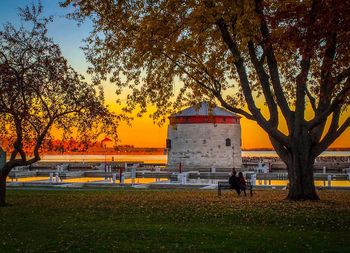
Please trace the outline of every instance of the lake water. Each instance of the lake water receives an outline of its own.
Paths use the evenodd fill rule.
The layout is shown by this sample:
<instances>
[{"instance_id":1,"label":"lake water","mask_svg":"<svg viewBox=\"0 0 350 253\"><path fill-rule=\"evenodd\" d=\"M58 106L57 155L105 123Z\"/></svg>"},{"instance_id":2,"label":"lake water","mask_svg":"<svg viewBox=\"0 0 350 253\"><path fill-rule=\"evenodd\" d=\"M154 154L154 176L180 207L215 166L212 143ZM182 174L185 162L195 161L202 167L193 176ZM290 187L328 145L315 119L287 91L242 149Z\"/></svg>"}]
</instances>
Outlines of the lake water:
<instances>
[{"instance_id":1,"label":"lake water","mask_svg":"<svg viewBox=\"0 0 350 253\"><path fill-rule=\"evenodd\" d=\"M44 162L109 162L113 161L124 162L133 162L156 163L166 163L167 156L165 155L121 155L117 154L119 155L43 155L41 161Z\"/></svg>"},{"instance_id":2,"label":"lake water","mask_svg":"<svg viewBox=\"0 0 350 253\"><path fill-rule=\"evenodd\" d=\"M71 155L43 155L42 160L40 161L47 162L109 162L113 161L124 162L128 161L129 162L159 163L167 163L167 156L165 155L104 155L75 155L69 154ZM242 157L277 157L276 151L256 151L242 151ZM325 157L330 156L338 157L341 156L348 156L350 159L350 151L325 151L320 155Z\"/></svg>"},{"instance_id":3,"label":"lake water","mask_svg":"<svg viewBox=\"0 0 350 253\"><path fill-rule=\"evenodd\" d=\"M129 178L124 180L124 184L152 184L156 183L165 184L178 184L178 181L172 182L167 178L139 178L131 179ZM106 179L102 177L83 177L79 178L74 178L64 179L62 183L90 183L111 184L113 179ZM222 179L187 179L186 184L193 185L216 185L220 181L225 181ZM26 178L19 178L16 180L7 179L8 182L18 182L45 183L49 184L49 177L28 177ZM256 180L256 185L260 186L264 185L273 186L285 186L288 184L288 180ZM350 180L341 180L337 181L333 180L331 183L332 187L350 187ZM323 187L328 185L328 181L315 180L315 186ZM117 179L115 184L119 184L119 180Z\"/></svg>"}]
</instances>

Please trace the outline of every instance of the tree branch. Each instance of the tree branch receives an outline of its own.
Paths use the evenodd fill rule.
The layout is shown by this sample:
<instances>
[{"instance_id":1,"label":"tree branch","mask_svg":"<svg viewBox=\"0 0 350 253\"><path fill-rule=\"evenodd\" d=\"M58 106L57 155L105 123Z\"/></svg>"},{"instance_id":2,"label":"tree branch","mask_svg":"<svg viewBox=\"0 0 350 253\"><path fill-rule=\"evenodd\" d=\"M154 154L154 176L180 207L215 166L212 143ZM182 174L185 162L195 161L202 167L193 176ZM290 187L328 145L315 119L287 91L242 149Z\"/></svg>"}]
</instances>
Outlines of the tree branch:
<instances>
[{"instance_id":1,"label":"tree branch","mask_svg":"<svg viewBox=\"0 0 350 253\"><path fill-rule=\"evenodd\" d=\"M332 90L336 82L332 82L331 73L333 63L336 52L336 35L333 31L333 33L328 35L326 38L326 47L321 68L321 75L320 73L321 79L320 83L319 102L319 110L317 111L321 112L326 106L329 102L331 93L330 90Z\"/></svg>"},{"instance_id":2,"label":"tree branch","mask_svg":"<svg viewBox=\"0 0 350 253\"><path fill-rule=\"evenodd\" d=\"M184 52L178 52L181 54L185 56L185 57L199 65L200 65L200 69L199 70L205 73L206 76L203 77L208 81L208 83L214 82L214 85L215 92L221 92L221 85L216 79L213 75L210 74L207 68L204 64L188 54ZM209 77L207 79L206 75L207 76ZM197 68L196 66L193 68Z\"/></svg>"},{"instance_id":3,"label":"tree branch","mask_svg":"<svg viewBox=\"0 0 350 253\"><path fill-rule=\"evenodd\" d=\"M316 104L316 100L312 95L307 87L305 89L306 94L309 99L311 106L314 112L316 112L317 108Z\"/></svg>"},{"instance_id":4,"label":"tree branch","mask_svg":"<svg viewBox=\"0 0 350 253\"><path fill-rule=\"evenodd\" d=\"M285 146L280 143L281 142L276 141L273 137L269 136L269 138L274 149L280 158L286 163L287 163L288 157L288 151Z\"/></svg>"},{"instance_id":5,"label":"tree branch","mask_svg":"<svg viewBox=\"0 0 350 253\"><path fill-rule=\"evenodd\" d=\"M286 136L274 127L271 126L263 116L260 111L256 106L249 83L243 59L238 49L237 43L233 40L227 28L225 21L222 18L218 20L217 19L216 24L219 28L223 39L225 43L228 47L234 58L234 64L237 70L243 92L250 111L256 120L259 125L270 135L278 141L284 144L284 145L288 145L288 141Z\"/></svg>"},{"instance_id":6,"label":"tree branch","mask_svg":"<svg viewBox=\"0 0 350 253\"><path fill-rule=\"evenodd\" d=\"M301 61L301 70L297 77L296 78L296 93L295 114L294 121L293 134L295 137L299 136L304 122L305 110L305 94L307 89L306 84L308 74L310 67L310 55L305 55L307 56L303 56L303 58Z\"/></svg>"},{"instance_id":7,"label":"tree branch","mask_svg":"<svg viewBox=\"0 0 350 253\"><path fill-rule=\"evenodd\" d=\"M164 53L162 53L164 56L172 62L178 67L188 76L193 80L199 84L200 86L209 91L213 93L215 92L212 88L208 86L204 83L196 78L190 73L180 64L169 56L168 54Z\"/></svg>"},{"instance_id":8,"label":"tree branch","mask_svg":"<svg viewBox=\"0 0 350 253\"><path fill-rule=\"evenodd\" d=\"M272 84L276 98L278 104L285 119L286 119L289 130L289 132L292 132L292 114L287 101L284 94L280 80L279 72L277 62L272 45L270 41L270 35L269 31L268 26L264 18L263 9L263 5L261 0L256 0L256 11L259 16L261 20L260 31L262 35L263 39L262 43L263 47L263 53L266 57L270 75Z\"/></svg>"},{"instance_id":9,"label":"tree branch","mask_svg":"<svg viewBox=\"0 0 350 253\"><path fill-rule=\"evenodd\" d=\"M247 118L248 119L256 121L256 119L249 113L242 109L234 107L229 104L225 101L220 93L218 93L214 95L219 101L223 107L230 111L241 115Z\"/></svg>"},{"instance_id":10,"label":"tree branch","mask_svg":"<svg viewBox=\"0 0 350 253\"><path fill-rule=\"evenodd\" d=\"M52 119L52 115L50 110L46 102L43 98L41 93L35 86L31 85L30 84L25 82L26 85L34 90L36 94L39 98L42 103L42 104L45 108L48 114L49 118L50 121Z\"/></svg>"},{"instance_id":11,"label":"tree branch","mask_svg":"<svg viewBox=\"0 0 350 253\"><path fill-rule=\"evenodd\" d=\"M34 158L28 161L32 163L31 164L39 160L40 160L39 148L40 148L45 137L48 131L52 125L53 123L53 119L51 119L46 126L40 135L38 136L36 144L34 150Z\"/></svg>"},{"instance_id":12,"label":"tree branch","mask_svg":"<svg viewBox=\"0 0 350 253\"><path fill-rule=\"evenodd\" d=\"M235 113L241 114L242 115L249 119L254 120L253 116L247 112L242 109L234 107L228 104L223 98L221 94L218 90L214 90L206 85L201 81L194 77L183 67L176 61L174 60L169 56L165 53L163 53L163 55L177 66L187 75L205 89L209 90L220 102L222 106L223 106L227 109Z\"/></svg>"},{"instance_id":13,"label":"tree branch","mask_svg":"<svg viewBox=\"0 0 350 253\"><path fill-rule=\"evenodd\" d=\"M17 137L16 141L15 141L13 146L15 150L17 150L20 155L22 160L25 162L26 160L26 155L23 149L23 142L22 144L23 138L23 133L22 124L22 120L18 118L18 115L12 115L14 120L16 132Z\"/></svg>"},{"instance_id":14,"label":"tree branch","mask_svg":"<svg viewBox=\"0 0 350 253\"><path fill-rule=\"evenodd\" d=\"M334 111L331 124L327 133L319 144L315 147L313 151L314 157L316 157L319 155L341 135L350 125L350 117L348 117L342 125L338 128L339 124L340 112L341 108L338 108L338 109Z\"/></svg>"},{"instance_id":15,"label":"tree branch","mask_svg":"<svg viewBox=\"0 0 350 253\"><path fill-rule=\"evenodd\" d=\"M261 61L259 61L256 55L254 45L252 41L249 41L248 44L249 53L251 61L252 62L258 76L268 107L270 115L270 117L269 121L273 126L277 127L278 125L278 113L277 106L275 102L271 91L270 88L269 78L265 71L265 70Z\"/></svg>"},{"instance_id":16,"label":"tree branch","mask_svg":"<svg viewBox=\"0 0 350 253\"><path fill-rule=\"evenodd\" d=\"M350 76L350 68L348 68L344 70L340 73L334 78L333 77L333 82L334 84L338 84L342 82L345 79Z\"/></svg>"},{"instance_id":17,"label":"tree branch","mask_svg":"<svg viewBox=\"0 0 350 253\"><path fill-rule=\"evenodd\" d=\"M316 114L318 115L313 119L307 123L308 125L308 129L311 130L316 127L320 124L327 120L328 116L334 112L338 106L342 104L345 101L349 94L350 88L350 78L349 76L343 88L337 95L333 100L333 102L328 105L327 108L323 109L322 113Z\"/></svg>"}]
</instances>

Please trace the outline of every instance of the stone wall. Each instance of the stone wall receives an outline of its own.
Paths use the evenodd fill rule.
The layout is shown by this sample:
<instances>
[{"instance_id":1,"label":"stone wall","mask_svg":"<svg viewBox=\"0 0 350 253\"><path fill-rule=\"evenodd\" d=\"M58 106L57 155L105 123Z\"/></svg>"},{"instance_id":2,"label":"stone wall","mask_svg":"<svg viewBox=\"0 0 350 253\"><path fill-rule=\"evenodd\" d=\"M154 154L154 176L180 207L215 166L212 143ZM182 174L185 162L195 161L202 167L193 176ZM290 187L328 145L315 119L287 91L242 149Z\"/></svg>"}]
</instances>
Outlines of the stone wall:
<instances>
[{"instance_id":1,"label":"stone wall","mask_svg":"<svg viewBox=\"0 0 350 253\"><path fill-rule=\"evenodd\" d=\"M239 124L214 124L210 123L206 124L185 124L169 125L168 130L168 137L171 141L171 147L168 152L168 164L169 168L174 168L178 167L180 162L185 170L199 168L209 168L213 167L218 168L240 168L242 164L241 151L241 128ZM226 147L226 139L231 139L231 145Z\"/></svg>"}]
</instances>

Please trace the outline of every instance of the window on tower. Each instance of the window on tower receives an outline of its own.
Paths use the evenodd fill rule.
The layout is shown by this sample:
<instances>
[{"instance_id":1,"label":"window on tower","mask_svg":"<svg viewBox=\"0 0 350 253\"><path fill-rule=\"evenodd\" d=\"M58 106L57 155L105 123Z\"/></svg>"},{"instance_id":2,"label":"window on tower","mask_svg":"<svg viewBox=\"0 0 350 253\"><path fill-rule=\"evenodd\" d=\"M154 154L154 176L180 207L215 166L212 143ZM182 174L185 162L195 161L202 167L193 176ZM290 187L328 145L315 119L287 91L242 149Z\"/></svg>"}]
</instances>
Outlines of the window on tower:
<instances>
[{"instance_id":1,"label":"window on tower","mask_svg":"<svg viewBox=\"0 0 350 253\"><path fill-rule=\"evenodd\" d=\"M232 139L228 138L225 140L226 146L231 146L231 140Z\"/></svg>"},{"instance_id":2,"label":"window on tower","mask_svg":"<svg viewBox=\"0 0 350 253\"><path fill-rule=\"evenodd\" d=\"M167 149L171 149L171 139L166 139L166 147Z\"/></svg>"}]
</instances>

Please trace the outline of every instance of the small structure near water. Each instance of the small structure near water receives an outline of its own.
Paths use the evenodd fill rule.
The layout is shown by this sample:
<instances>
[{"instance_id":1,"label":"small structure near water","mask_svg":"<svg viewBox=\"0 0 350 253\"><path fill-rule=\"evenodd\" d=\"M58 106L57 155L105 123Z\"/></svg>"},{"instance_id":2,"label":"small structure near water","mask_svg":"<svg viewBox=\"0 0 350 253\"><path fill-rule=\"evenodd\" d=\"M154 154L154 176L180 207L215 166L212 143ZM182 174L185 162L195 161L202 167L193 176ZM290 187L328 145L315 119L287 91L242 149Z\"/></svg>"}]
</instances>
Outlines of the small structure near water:
<instances>
[{"instance_id":1,"label":"small structure near water","mask_svg":"<svg viewBox=\"0 0 350 253\"><path fill-rule=\"evenodd\" d=\"M168 128L167 146L168 154L168 168L176 168L181 167L186 170L202 168L218 168L223 169L240 168L242 164L241 147L241 132L240 119L241 117L222 108L218 107L211 108L208 103L204 102L197 105L187 108L169 117L170 121Z\"/></svg>"}]
</instances>

